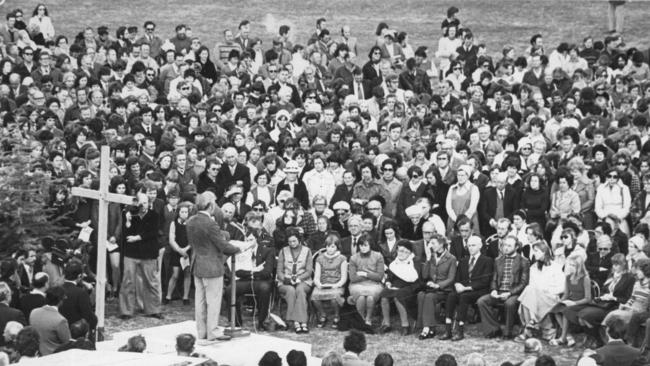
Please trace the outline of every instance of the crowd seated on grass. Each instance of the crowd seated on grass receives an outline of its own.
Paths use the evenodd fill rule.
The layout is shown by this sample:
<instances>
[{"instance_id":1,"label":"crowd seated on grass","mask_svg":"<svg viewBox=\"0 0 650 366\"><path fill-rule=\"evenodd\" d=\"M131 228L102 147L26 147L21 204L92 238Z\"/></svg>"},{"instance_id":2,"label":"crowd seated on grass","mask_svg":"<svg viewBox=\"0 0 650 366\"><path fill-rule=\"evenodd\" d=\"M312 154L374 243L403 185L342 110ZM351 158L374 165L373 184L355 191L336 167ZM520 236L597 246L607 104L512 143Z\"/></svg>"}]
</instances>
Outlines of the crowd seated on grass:
<instances>
[{"instance_id":1,"label":"crowd seated on grass","mask_svg":"<svg viewBox=\"0 0 650 366\"><path fill-rule=\"evenodd\" d=\"M479 323L478 336L524 343L535 355L534 365L554 365L552 358L541 354L539 339L548 342L547 350L576 346L597 351L578 364L631 365L650 350L650 143L649 139L650 73L646 51L626 46L620 34L588 35L549 46L541 34L531 35L529 48L519 50L505 44L492 50L456 16L460 9L449 7L436 48L409 43L409 29L395 29L383 21L377 26L375 42L359 44L357 29L319 17L310 39L294 39L290 26L282 25L269 43L253 23L243 19L236 29L224 29L219 44L208 44L186 24L179 24L167 40L151 19L141 25L108 23L60 35L57 24L66 20L39 4L28 21L22 9L9 10L0 30L4 43L0 43L0 144L7 155L27 154L30 177L48 177L48 217L63 226L63 236L28 243L0 262L0 344L12 362L72 348L91 348L97 324L90 295L95 282L98 243L107 243L107 299L119 299L119 315L127 320L143 309L146 316L163 320L166 308L178 300L189 307L193 281L189 269L195 258L185 225L196 212L196 195L211 191L219 204L212 214L232 241L255 239L248 267L226 272L226 296L236 276L236 324L245 323L242 308L253 298L254 330L272 331L269 312L279 308L289 331L308 333L311 327L401 334L405 342L463 342L468 324ZM108 237L98 238L98 201L71 195L71 187L98 188L101 146L110 146L110 192L138 197L138 206L108 205ZM346 337L346 354L325 356L323 364L357 364L363 336L355 331ZM179 353L193 355L193 338L182 334L176 343ZM143 339L133 339L123 350L140 353L147 346ZM441 355L435 365L457 365L453 355ZM260 360L260 366L282 363L276 353ZM392 365L391 355L377 355L376 365ZM469 355L467 365L482 365L481 355ZM612 361L611 353L629 354L625 361ZM300 364L305 356L294 354L288 364Z\"/></svg>"}]
</instances>

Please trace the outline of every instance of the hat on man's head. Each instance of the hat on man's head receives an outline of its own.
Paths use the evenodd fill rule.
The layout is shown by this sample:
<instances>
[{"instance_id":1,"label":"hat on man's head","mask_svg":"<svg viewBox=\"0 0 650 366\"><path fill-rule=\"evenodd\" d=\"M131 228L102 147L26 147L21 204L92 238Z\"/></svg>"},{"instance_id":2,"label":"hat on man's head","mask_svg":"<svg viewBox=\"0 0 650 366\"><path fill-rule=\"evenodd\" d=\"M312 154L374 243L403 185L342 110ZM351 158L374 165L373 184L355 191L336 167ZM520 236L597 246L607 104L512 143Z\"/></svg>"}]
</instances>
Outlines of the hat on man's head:
<instances>
[{"instance_id":1,"label":"hat on man's head","mask_svg":"<svg viewBox=\"0 0 650 366\"><path fill-rule=\"evenodd\" d=\"M410 218L412 216L418 216L422 215L422 208L421 206L416 204L417 205L412 205L405 209L405 211L406 215Z\"/></svg>"},{"instance_id":2,"label":"hat on man's head","mask_svg":"<svg viewBox=\"0 0 650 366\"><path fill-rule=\"evenodd\" d=\"M295 160L291 160L287 162L283 170L286 173L299 173L300 171L300 169L298 164Z\"/></svg>"},{"instance_id":3,"label":"hat on man's head","mask_svg":"<svg viewBox=\"0 0 650 366\"><path fill-rule=\"evenodd\" d=\"M333 211L342 210L350 211L350 205L348 202L344 201L337 201L333 206Z\"/></svg>"}]
</instances>

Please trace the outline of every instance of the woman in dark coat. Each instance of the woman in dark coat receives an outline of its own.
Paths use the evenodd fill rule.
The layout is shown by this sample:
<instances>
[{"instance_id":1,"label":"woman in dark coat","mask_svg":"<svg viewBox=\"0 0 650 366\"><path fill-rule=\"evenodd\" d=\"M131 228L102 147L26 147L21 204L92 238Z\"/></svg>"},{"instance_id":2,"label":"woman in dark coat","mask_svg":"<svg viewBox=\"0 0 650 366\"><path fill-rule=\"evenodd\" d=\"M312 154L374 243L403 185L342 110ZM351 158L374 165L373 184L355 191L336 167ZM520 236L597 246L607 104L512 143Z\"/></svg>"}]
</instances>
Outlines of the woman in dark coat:
<instances>
[{"instance_id":1,"label":"woman in dark coat","mask_svg":"<svg viewBox=\"0 0 650 366\"><path fill-rule=\"evenodd\" d=\"M409 179L409 181L403 185L398 197L396 208L396 218L400 223L409 220L405 213L405 209L416 203L418 199L424 196L427 186L424 181L422 169L418 166L410 166L407 172Z\"/></svg>"},{"instance_id":2,"label":"woman in dark coat","mask_svg":"<svg viewBox=\"0 0 650 366\"><path fill-rule=\"evenodd\" d=\"M400 316L401 328L401 335L408 335L410 332L409 317L413 319L417 318L417 313L416 292L420 286L420 272L423 265L413 257L413 244L408 240L404 239L397 242L397 256L393 262L389 265L386 271L386 279L385 286L381 294L382 321L381 332L384 333L391 331L390 322L390 300L393 300Z\"/></svg>"},{"instance_id":3,"label":"woman in dark coat","mask_svg":"<svg viewBox=\"0 0 650 366\"><path fill-rule=\"evenodd\" d=\"M529 177L525 188L521 196L521 201L520 208L526 211L529 224L534 222L539 223L541 227L545 227L546 221L546 212L549 206L549 201L550 201L548 193L541 177L537 173L532 173Z\"/></svg>"},{"instance_id":4,"label":"woman in dark coat","mask_svg":"<svg viewBox=\"0 0 650 366\"><path fill-rule=\"evenodd\" d=\"M214 84L218 79L219 75L216 68L214 64L211 60L209 50L207 47L203 46L197 50L195 58L201 66L200 75L207 79L209 85Z\"/></svg>"},{"instance_id":5,"label":"woman in dark coat","mask_svg":"<svg viewBox=\"0 0 650 366\"><path fill-rule=\"evenodd\" d=\"M330 202L329 208L333 209L335 203L341 201L346 202L351 205L351 201L355 183L356 177L352 171L345 171L343 174L343 183L337 186Z\"/></svg>"}]
</instances>

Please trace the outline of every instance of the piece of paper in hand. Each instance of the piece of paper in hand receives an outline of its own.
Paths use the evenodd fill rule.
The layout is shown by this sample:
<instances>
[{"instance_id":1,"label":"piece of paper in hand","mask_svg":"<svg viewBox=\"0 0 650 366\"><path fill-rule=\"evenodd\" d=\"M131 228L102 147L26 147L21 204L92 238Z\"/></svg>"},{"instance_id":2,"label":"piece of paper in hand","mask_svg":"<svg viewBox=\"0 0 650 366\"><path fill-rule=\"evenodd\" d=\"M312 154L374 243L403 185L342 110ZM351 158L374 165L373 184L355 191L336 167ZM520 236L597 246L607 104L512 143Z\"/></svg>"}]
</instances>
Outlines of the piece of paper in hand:
<instances>
[{"instance_id":1,"label":"piece of paper in hand","mask_svg":"<svg viewBox=\"0 0 650 366\"><path fill-rule=\"evenodd\" d=\"M275 322L279 325L286 329L287 325L279 316L272 313L269 313L269 317Z\"/></svg>"},{"instance_id":2,"label":"piece of paper in hand","mask_svg":"<svg viewBox=\"0 0 650 366\"><path fill-rule=\"evenodd\" d=\"M184 270L190 265L190 261L189 257L181 257L180 260L180 265L182 270Z\"/></svg>"},{"instance_id":3,"label":"piece of paper in hand","mask_svg":"<svg viewBox=\"0 0 650 366\"><path fill-rule=\"evenodd\" d=\"M115 243L110 242L112 241L106 241L106 249L110 252L118 248L118 245Z\"/></svg>"},{"instance_id":4,"label":"piece of paper in hand","mask_svg":"<svg viewBox=\"0 0 650 366\"><path fill-rule=\"evenodd\" d=\"M250 250L246 250L235 255L235 262L236 270L252 271L254 267L254 265L252 261L252 251Z\"/></svg>"},{"instance_id":5,"label":"piece of paper in hand","mask_svg":"<svg viewBox=\"0 0 650 366\"><path fill-rule=\"evenodd\" d=\"M78 239L84 242L90 242L90 236L93 231L94 230L90 227L88 226L80 230L82 231L80 231L78 238Z\"/></svg>"}]
</instances>

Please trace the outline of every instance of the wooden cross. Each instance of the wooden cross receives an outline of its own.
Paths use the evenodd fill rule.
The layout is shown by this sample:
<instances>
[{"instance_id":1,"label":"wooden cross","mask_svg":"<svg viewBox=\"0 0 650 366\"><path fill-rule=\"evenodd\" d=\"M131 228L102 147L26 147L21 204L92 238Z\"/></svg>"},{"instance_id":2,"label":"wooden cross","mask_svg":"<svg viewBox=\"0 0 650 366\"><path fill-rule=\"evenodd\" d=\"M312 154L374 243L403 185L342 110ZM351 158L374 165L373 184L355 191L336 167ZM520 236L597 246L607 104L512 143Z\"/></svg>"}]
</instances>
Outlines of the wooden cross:
<instances>
[{"instance_id":1,"label":"wooden cross","mask_svg":"<svg viewBox=\"0 0 650 366\"><path fill-rule=\"evenodd\" d=\"M73 196L95 199L99 201L97 236L97 246L98 244L97 257L96 290L96 315L98 320L97 329L97 336L102 337L104 325L105 309L106 262L106 249L108 218L108 203L112 202L130 205L136 204L135 197L117 194L109 192L109 184L110 150L109 146L102 146L101 149L99 178L100 182L98 191L79 187L73 187L71 192Z\"/></svg>"}]
</instances>

